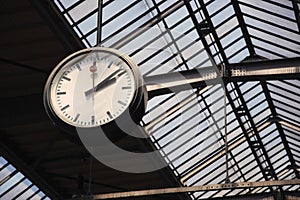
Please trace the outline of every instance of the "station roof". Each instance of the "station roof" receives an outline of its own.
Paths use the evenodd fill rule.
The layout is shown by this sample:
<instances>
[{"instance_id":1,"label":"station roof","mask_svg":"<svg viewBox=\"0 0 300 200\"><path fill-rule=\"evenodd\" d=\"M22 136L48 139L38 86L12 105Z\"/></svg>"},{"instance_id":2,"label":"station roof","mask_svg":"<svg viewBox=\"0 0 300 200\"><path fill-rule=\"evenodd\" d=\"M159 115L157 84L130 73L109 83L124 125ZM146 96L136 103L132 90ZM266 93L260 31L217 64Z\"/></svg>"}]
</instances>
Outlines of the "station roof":
<instances>
[{"instance_id":1,"label":"station roof","mask_svg":"<svg viewBox=\"0 0 300 200\"><path fill-rule=\"evenodd\" d=\"M1 153L4 165L10 162L17 168L19 164L33 170L25 170L25 175L35 174L32 179L48 197L55 199L59 196L66 198L90 192L94 194L121 191L181 186L192 186L224 183L228 181L235 183L299 179L300 163L300 33L299 1L293 0L268 1L260 0L190 0L174 1L145 0L141 1L104 0L100 8L97 0L49 0L41 2L34 0L20 2L15 0L1 5L1 59L1 87L3 95L0 100L5 107L1 120ZM77 50L98 45L106 47L116 48L126 53L134 59L145 78L168 73L192 70L211 69L211 73L201 75L205 76L216 75L221 81L213 85L209 84L198 88L155 96L149 100L146 113L141 123L147 130L152 143L167 163L168 167L160 171L146 174L128 174L114 171L93 160L83 147L73 143L54 127L44 113L42 102L42 92L46 78L58 62L67 55ZM195 192L182 195L169 195L173 199L207 199L237 196L246 197L259 194L299 194L299 185L286 186L220 190ZM122 143L127 143L135 151L135 144L125 139ZM164 199L168 196L157 196L152 198ZM18 156L21 160L15 163L14 156ZM99 23L99 16L103 17Z\"/></svg>"}]
</instances>

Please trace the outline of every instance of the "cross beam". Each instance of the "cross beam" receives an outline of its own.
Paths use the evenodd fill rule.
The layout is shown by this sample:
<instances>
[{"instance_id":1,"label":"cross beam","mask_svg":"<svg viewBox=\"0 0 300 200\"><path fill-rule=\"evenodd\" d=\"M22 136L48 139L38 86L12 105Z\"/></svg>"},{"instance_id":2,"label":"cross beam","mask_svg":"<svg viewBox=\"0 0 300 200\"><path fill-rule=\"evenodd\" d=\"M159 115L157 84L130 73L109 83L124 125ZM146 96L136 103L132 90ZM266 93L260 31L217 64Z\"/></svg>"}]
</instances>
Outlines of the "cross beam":
<instances>
[{"instance_id":1,"label":"cross beam","mask_svg":"<svg viewBox=\"0 0 300 200\"><path fill-rule=\"evenodd\" d=\"M219 72L214 69L219 69L215 66L188 70L177 72L173 72L159 75L149 76L144 77L146 87L150 98L154 96L161 95L173 92L177 92L189 89L195 88L199 88L204 87L208 85L219 84L224 80L228 82L249 81L271 80L290 79L300 78L300 58L293 58L291 59L287 59L264 61L249 62L236 64L231 64L229 67L229 71L223 72L224 71ZM223 74L222 78L219 74Z\"/></svg>"},{"instance_id":2,"label":"cross beam","mask_svg":"<svg viewBox=\"0 0 300 200\"><path fill-rule=\"evenodd\" d=\"M124 192L120 192L94 195L93 198L94 200L107 199L125 198L128 197L147 196L151 195L181 193L193 192L204 191L223 190L230 189L237 189L252 188L265 187L276 186L295 185L299 185L300 183L300 179L295 179L291 180L280 180L274 181L252 182L245 182L233 183L219 184L215 184L199 186L192 186L184 187L168 188L156 189L144 190L134 191Z\"/></svg>"}]
</instances>

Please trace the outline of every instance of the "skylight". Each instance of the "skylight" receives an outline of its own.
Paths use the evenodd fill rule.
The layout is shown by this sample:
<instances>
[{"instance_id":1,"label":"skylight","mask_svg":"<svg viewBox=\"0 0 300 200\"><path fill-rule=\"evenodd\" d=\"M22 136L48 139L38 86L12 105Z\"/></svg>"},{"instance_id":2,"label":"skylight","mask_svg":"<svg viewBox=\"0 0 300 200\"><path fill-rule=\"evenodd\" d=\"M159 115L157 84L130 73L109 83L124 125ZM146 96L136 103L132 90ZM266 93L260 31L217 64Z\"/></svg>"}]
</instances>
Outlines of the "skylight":
<instances>
[{"instance_id":1,"label":"skylight","mask_svg":"<svg viewBox=\"0 0 300 200\"><path fill-rule=\"evenodd\" d=\"M37 199L50 200L50 198L46 195L33 183L26 177L17 169L4 158L0 155L0 199Z\"/></svg>"},{"instance_id":2,"label":"skylight","mask_svg":"<svg viewBox=\"0 0 300 200\"><path fill-rule=\"evenodd\" d=\"M291 179L294 175L292 170L287 170L287 165L300 163L298 131L300 115L299 106L299 81L234 81L226 85L227 96L224 100L224 89L222 83L174 94L168 94L155 97L148 102L148 109L142 123L149 131L152 140L182 185L200 185L224 183L226 154L225 149L224 123L227 119L229 179L233 182L241 182ZM163 1L146 0L140 1L103 1L101 46L117 48L130 55L137 63L144 77L176 71L213 66L210 55L215 63L220 66L247 61L248 57L263 59L282 58L299 56L299 29L291 1L259 1L255 0L225 1L177 1L173 0ZM69 23L87 47L97 46L97 25L98 5L96 0L81 1L53 0ZM192 199L229 196L252 193L273 192L275 188L271 188L201 192L191 194ZM274 116L278 115L282 121L274 121ZM279 123L283 123L281 130Z\"/></svg>"}]
</instances>

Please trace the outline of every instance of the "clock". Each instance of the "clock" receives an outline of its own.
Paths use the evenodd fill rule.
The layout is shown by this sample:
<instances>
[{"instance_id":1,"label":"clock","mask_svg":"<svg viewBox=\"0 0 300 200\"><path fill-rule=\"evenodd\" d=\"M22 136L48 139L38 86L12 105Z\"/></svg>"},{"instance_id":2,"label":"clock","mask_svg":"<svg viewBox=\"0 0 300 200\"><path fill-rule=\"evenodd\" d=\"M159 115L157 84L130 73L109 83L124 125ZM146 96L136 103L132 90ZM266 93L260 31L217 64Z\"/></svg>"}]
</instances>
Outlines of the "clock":
<instances>
[{"instance_id":1,"label":"clock","mask_svg":"<svg viewBox=\"0 0 300 200\"><path fill-rule=\"evenodd\" d=\"M85 129L89 129L101 127L112 132L116 132L116 122L121 119L134 121L135 123L139 122L144 114L147 100L147 92L143 83L143 79L135 62L127 55L115 49L100 47L84 49L74 53L63 60L56 66L50 75L46 83L44 91L44 105L48 115L56 125L69 133L75 134L76 128Z\"/></svg>"}]
</instances>

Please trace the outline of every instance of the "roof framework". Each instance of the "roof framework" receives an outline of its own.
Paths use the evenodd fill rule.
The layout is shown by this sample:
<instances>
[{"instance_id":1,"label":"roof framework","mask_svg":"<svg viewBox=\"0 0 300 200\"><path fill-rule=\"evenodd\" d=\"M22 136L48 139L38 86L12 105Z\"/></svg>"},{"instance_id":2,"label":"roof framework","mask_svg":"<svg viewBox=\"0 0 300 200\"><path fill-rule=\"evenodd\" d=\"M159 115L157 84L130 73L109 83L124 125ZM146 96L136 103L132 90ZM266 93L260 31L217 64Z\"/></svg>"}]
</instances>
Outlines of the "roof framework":
<instances>
[{"instance_id":1,"label":"roof framework","mask_svg":"<svg viewBox=\"0 0 300 200\"><path fill-rule=\"evenodd\" d=\"M100 45L117 48L128 54L137 62L144 77L148 77L173 72L180 72L196 69L211 69L210 73L201 75L209 77L211 72L223 81L213 85L205 84L198 88L172 93L161 94L150 99L147 112L141 123L148 131L152 142L160 151L181 186L192 186L224 183L228 180L233 183L240 182L255 182L300 179L300 77L299 73L300 35L300 17L299 13L300 3L295 0L288 1L258 0L187 0L177 1L149 0L137 1L104 0L100 6L101 22L98 21L99 13L98 1L68 0L53 0L55 5L85 47ZM263 200L265 194L271 194L274 199L280 199L282 195L299 194L300 185L286 185L286 186L247 188L192 192L188 194L191 199L229 198L239 196L246 198L257 194ZM259 75L261 69L270 69L272 73L264 76ZM283 69L274 73L274 69ZM254 74L247 74L251 69Z\"/></svg>"},{"instance_id":2,"label":"roof framework","mask_svg":"<svg viewBox=\"0 0 300 200\"><path fill-rule=\"evenodd\" d=\"M226 89L226 107L223 103L222 85L217 85L195 90L191 93L169 94L155 98L155 103L149 102L149 109L143 122L145 127L151 126L152 140L162 152L174 172L183 185L203 185L224 182L225 167L224 166L226 153L224 151L225 139L222 122L225 118L223 112L224 106L227 111L226 115L228 131L229 165L230 180L234 182L245 181L257 181L280 180L299 178L299 172L297 168L300 159L294 151L300 146L295 137L299 128L299 104L298 99L299 79L266 80L252 81L245 77L238 81L225 81ZM103 36L102 45L121 49L125 52L131 50L130 55L137 61L145 76L202 67L209 65L212 57L212 62L216 63L220 70L223 66L229 73L235 63L298 57L299 53L299 6L296 1L263 1L247 0L205 1L201 0L183 1L160 1L148 0L122 3L115 1L104 1L102 9L103 20L100 24ZM96 36L97 30L95 24L98 8L94 7L90 12L81 12L79 16L74 13L77 8L88 6L85 1L78 1L72 5L64 5L65 1L55 1L87 46L93 46L97 44ZM250 190L236 190L194 193L193 198L207 198L252 193L299 190L298 186L291 187L265 188ZM149 38L144 35L152 28L156 29L157 35L151 37L143 42L134 38ZM149 48L155 49L146 56L143 51ZM88 28L85 30L84 23L95 23ZM190 43L181 44L183 39L189 38ZM162 113L157 112L158 108L165 108ZM182 98L178 102L174 102L174 98ZM167 51L170 55L159 56ZM163 113L164 119L159 118Z\"/></svg>"}]
</instances>

